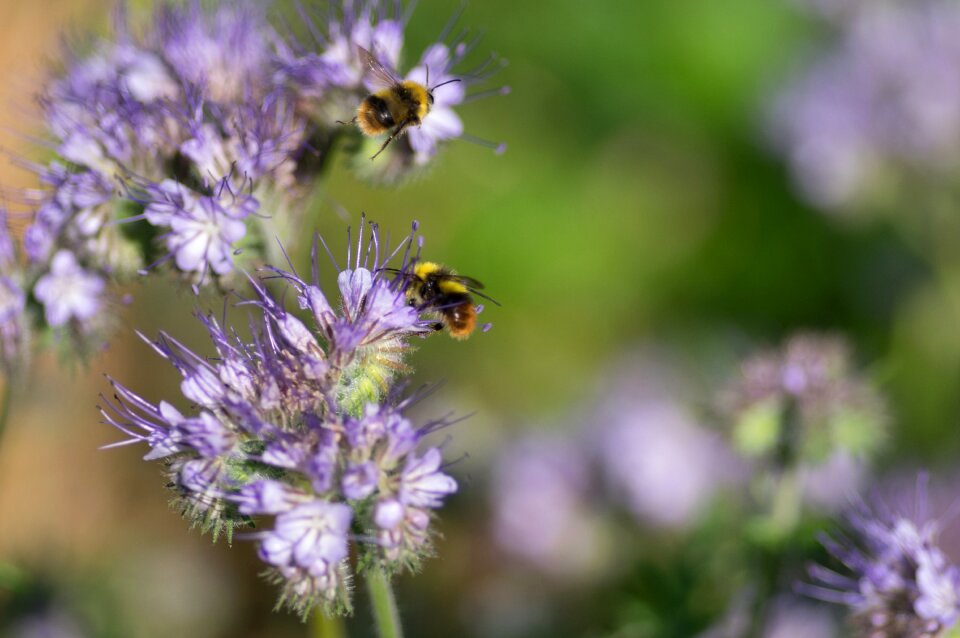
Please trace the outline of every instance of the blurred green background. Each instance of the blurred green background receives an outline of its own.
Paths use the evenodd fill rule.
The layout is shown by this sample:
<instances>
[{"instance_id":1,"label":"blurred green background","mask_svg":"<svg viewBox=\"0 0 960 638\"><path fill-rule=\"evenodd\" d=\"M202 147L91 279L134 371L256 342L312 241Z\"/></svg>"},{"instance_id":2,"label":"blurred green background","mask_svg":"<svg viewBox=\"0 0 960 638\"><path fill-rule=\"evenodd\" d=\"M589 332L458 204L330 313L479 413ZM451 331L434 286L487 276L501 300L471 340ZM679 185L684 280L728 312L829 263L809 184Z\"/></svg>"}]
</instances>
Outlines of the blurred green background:
<instances>
[{"instance_id":1,"label":"blurred green background","mask_svg":"<svg viewBox=\"0 0 960 638\"><path fill-rule=\"evenodd\" d=\"M763 136L765 102L818 45L821 27L783 0L665 0L526 3L486 0L468 5L460 24L485 31L482 46L510 60L494 81L511 86L511 95L473 102L460 110L469 133L509 144L504 156L462 141L447 146L429 174L398 188L370 187L335 161L315 226L335 247L363 210L397 240L417 218L426 239L425 255L481 280L503 307L488 306L483 316L494 328L463 343L432 337L412 358L420 381L446 380L421 413L478 413L454 430L449 455L470 454L454 468L463 489L441 513L438 556L400 584L401 607L410 636L491 636L478 619L478 597L499 570L511 569L489 542L485 478L492 456L526 428L589 419L589 405L603 398L602 380L624 354L646 346L668 346L698 371L708 404L736 358L759 344L773 344L800 328L842 332L890 397L895 426L887 465L942 462L957 454L960 370L957 283L933 270L923 250L889 218L849 223L809 208L794 193L786 170ZM0 557L17 567L0 573L0 611L50 606L74 618L81 636L304 636L310 629L284 613L271 613L273 589L258 579L254 544L212 545L168 510L159 470L140 461L137 449L99 452L97 446L116 440L116 433L98 423L95 395L108 387L100 373L109 372L152 400L173 394L179 379L132 334L166 329L194 345L205 344L200 325L190 317L195 298L152 280L127 314L127 326L108 352L83 369L61 370L48 354L38 358L0 446ZM107 3L51 1L42 4L4 3L4 41L22 42L0 49L6 125L20 124L61 30L103 27ZM406 51L420 51L442 29L458 3L420 0L407 31ZM566 627L567 635L613 635L619 592ZM672 565L652 577L667 601L692 566ZM371 634L363 602L348 626L351 637ZM23 140L7 136L2 143L18 152L35 153ZM26 178L7 171L7 184Z\"/></svg>"}]
</instances>

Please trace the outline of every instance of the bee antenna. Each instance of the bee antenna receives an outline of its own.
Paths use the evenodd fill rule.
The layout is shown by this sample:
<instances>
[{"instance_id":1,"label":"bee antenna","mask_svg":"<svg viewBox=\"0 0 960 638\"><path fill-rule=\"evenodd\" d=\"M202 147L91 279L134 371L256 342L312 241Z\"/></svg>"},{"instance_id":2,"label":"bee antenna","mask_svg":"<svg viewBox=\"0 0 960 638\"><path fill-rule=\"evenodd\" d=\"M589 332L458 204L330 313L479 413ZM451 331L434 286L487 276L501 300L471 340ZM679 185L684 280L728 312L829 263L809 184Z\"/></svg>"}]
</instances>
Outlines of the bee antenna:
<instances>
[{"instance_id":1,"label":"bee antenna","mask_svg":"<svg viewBox=\"0 0 960 638\"><path fill-rule=\"evenodd\" d=\"M431 92L437 88L442 87L442 86L456 82L460 82L462 80L459 78L455 78L451 79L436 85L430 88Z\"/></svg>"}]
</instances>

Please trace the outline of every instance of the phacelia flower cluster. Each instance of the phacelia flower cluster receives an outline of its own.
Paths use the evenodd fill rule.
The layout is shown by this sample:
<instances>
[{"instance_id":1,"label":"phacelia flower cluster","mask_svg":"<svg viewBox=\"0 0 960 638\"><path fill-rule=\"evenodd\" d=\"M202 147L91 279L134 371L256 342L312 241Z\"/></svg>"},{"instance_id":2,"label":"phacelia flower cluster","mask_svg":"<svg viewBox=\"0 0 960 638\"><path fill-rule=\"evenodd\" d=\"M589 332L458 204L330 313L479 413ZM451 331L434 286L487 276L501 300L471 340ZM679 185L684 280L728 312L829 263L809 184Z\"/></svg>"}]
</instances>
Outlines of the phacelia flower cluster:
<instances>
[{"instance_id":1,"label":"phacelia flower cluster","mask_svg":"<svg viewBox=\"0 0 960 638\"><path fill-rule=\"evenodd\" d=\"M882 442L886 420L883 401L872 385L854 370L847 346L839 338L810 334L800 334L789 339L781 349L752 356L743 363L739 377L724 397L724 408L733 424L732 436L737 450L748 457L765 460L779 468L798 464L819 465L838 453L864 457L877 449Z\"/></svg>"},{"instance_id":2,"label":"phacelia flower cluster","mask_svg":"<svg viewBox=\"0 0 960 638\"><path fill-rule=\"evenodd\" d=\"M432 111L393 146L390 156L371 163L367 150L341 139L360 140L350 121L369 90L368 69L361 66L357 46L364 46L395 66L401 59L406 16L399 4L345 2L322 24L304 12L303 21L311 44L301 44L302 35L274 27L268 19L269 4L243 0L210 6L197 0L182 2L161 2L145 28L135 28L123 5L117 12L113 35L72 52L39 97L54 159L45 164L23 163L37 175L41 186L22 195L34 215L22 241L29 265L23 283L38 303L37 321L89 350L101 344L106 333L103 308L113 302L111 284L166 264L195 289L206 286L228 287L243 279L236 274L265 259L278 264L277 240L291 247L302 225L307 202L336 147L355 156L367 175L394 178L431 161L442 142L463 136L463 125L452 108L466 99L465 89L492 68L454 70L477 42L434 43L409 73L430 76L430 82L460 80L437 88Z\"/></svg>"},{"instance_id":3,"label":"phacelia flower cluster","mask_svg":"<svg viewBox=\"0 0 960 638\"><path fill-rule=\"evenodd\" d=\"M773 107L771 122L774 140L789 163L801 192L814 204L832 210L856 208L865 204L887 205L910 193L896 193L913 182L928 190L931 183L952 184L960 161L960 49L960 6L948 0L922 0L915 2L864 2L857 0L802 0L830 17L837 31L835 42L802 74L780 94Z\"/></svg>"},{"instance_id":4,"label":"phacelia flower cluster","mask_svg":"<svg viewBox=\"0 0 960 638\"><path fill-rule=\"evenodd\" d=\"M181 393L194 408L188 415L164 400L154 404L113 380L115 396L101 407L106 420L131 437L117 444L147 443L151 449L145 458L164 462L179 510L199 527L218 536L272 518L266 530L248 534L259 541L259 557L269 566L270 578L281 586L281 602L304 615L318 605L330 613L350 610L351 563L362 569L384 566L390 570L415 566L430 550L432 512L458 487L456 481L446 473L440 448L425 445L425 436L449 423L441 420L416 427L403 413L412 399L400 400L392 389L398 376L409 371L404 361L410 339L435 332L435 319L408 303L409 272L417 257L410 254L413 234L392 255L382 253L376 226L371 225L338 269L338 299L331 298L318 285L318 249L314 246L312 278L304 279L295 272L268 267L269 279L292 287L306 322L287 309L258 282L253 283L258 296L245 304L256 309L248 338L212 316L201 316L216 350L214 358L201 357L164 332L150 345L182 374ZM404 247L399 274L386 275L385 266Z\"/></svg>"},{"instance_id":5,"label":"phacelia flower cluster","mask_svg":"<svg viewBox=\"0 0 960 638\"><path fill-rule=\"evenodd\" d=\"M907 636L919 638L934 638L945 635L960 619L960 570L946 556L936 544L940 525L934 520L915 520L884 508L878 508L882 513L874 512L862 505L857 511L848 517L852 535L842 541L824 537L822 541L828 551L845 566L844 574L820 565L812 566L809 573L816 585L802 584L800 589L813 597L847 606L850 610L850 621L858 636Z\"/></svg>"}]
</instances>

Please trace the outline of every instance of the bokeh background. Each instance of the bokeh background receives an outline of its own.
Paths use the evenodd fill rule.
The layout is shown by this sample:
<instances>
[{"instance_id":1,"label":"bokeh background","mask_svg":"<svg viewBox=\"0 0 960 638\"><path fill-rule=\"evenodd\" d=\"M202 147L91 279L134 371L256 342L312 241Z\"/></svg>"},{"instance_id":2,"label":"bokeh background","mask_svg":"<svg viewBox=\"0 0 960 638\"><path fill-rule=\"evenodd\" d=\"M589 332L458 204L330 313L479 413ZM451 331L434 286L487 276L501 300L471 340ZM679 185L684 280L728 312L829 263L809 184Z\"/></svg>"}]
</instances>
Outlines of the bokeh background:
<instances>
[{"instance_id":1,"label":"bokeh background","mask_svg":"<svg viewBox=\"0 0 960 638\"><path fill-rule=\"evenodd\" d=\"M960 347L956 278L932 260L927 245L900 222L912 214L844 216L826 213L804 202L768 136L768 107L775 93L831 38L829 26L785 0L666 0L526 3L487 0L468 4L461 23L485 29L483 45L510 60L496 80L512 86L511 95L474 102L461 110L469 133L509 144L504 156L461 141L448 147L429 174L398 188L372 188L335 164L314 224L334 245L363 210L397 238L415 217L421 222L428 256L481 280L502 304L483 313L495 328L464 343L432 337L413 355L419 381L444 380L445 386L417 409L423 414L477 413L456 427L447 449L462 490L441 512L437 557L398 584L402 613L410 636L697 636L737 609L742 547L721 540L738 514L711 514L711 522L685 534L651 530L620 514L596 561L575 575L558 575L518 561L493 538L494 467L524 436L578 432L575 445L589 445L592 429L610 416L610 392L658 392L664 375L681 374L690 410L706 414L742 356L800 330L824 330L847 337L858 363L889 399L890 439L878 473L948 467L959 451ZM105 353L83 366L64 366L48 353L37 356L0 442L0 629L16 636L294 637L316 630L283 612L273 613L274 591L259 579L253 543L212 544L168 509L159 469L141 461L137 450L97 451L117 438L94 409L107 372L154 400L175 392L178 375L158 361L132 331L168 330L190 344L204 344L201 326L190 317L197 299L156 279L124 313L124 328ZM0 145L11 154L39 157L43 150L10 130L37 131L33 100L63 33L105 29L110 3L99 0L1 1L0 16ZM420 0L406 35L414 50L430 42L457 7L450 1ZM33 187L30 176L6 160L0 164L3 188ZM362 598L356 616L345 623L350 636L372 635ZM62 633L32 633L24 620L42 614ZM809 529L795 554L817 556ZM700 573L709 571L731 587L707 587ZM938 251L951 252L960 236L944 234ZM690 471L681 453L671 463L678 476ZM779 576L786 593L799 572Z\"/></svg>"}]
</instances>

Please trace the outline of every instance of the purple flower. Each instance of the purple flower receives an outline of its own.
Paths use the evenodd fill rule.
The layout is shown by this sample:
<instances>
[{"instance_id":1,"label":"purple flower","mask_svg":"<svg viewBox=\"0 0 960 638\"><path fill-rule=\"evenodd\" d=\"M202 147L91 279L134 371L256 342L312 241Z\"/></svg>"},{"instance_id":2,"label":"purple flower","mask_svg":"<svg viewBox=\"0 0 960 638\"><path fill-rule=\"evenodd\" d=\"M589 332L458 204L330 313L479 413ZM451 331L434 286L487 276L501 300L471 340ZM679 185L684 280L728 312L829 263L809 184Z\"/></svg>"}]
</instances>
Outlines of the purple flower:
<instances>
[{"instance_id":1,"label":"purple flower","mask_svg":"<svg viewBox=\"0 0 960 638\"><path fill-rule=\"evenodd\" d=\"M295 43L280 51L281 74L303 95L322 99L332 88L359 91L370 90L364 84L365 70L357 52L357 46L376 52L384 62L395 69L400 59L406 18L400 15L399 4L375 0L363 3L343 2L338 13L316 19L305 12L301 14L311 32L318 35L326 31L316 42L322 43L321 51L311 51Z\"/></svg>"},{"instance_id":2,"label":"purple flower","mask_svg":"<svg viewBox=\"0 0 960 638\"><path fill-rule=\"evenodd\" d=\"M938 523L932 520L916 521L883 507L883 515L862 507L848 517L854 536L848 541L837 541L824 537L823 544L849 571L849 575L839 573L820 565L810 568L810 575L817 585L800 585L801 590L811 596L850 607L853 623L866 635L927 636L941 636L950 630L960 617L960 570L950 562L937 545ZM921 477L919 511L925 509L925 486Z\"/></svg>"},{"instance_id":3,"label":"purple flower","mask_svg":"<svg viewBox=\"0 0 960 638\"><path fill-rule=\"evenodd\" d=\"M200 273L201 278L209 270L218 275L224 275L233 269L232 255L234 251L234 244L246 234L245 218L256 211L259 205L255 199L249 196L235 196L221 191L220 196L203 196L183 195L183 207L173 211L168 220L170 231L166 237L166 243L180 271Z\"/></svg>"},{"instance_id":4,"label":"purple flower","mask_svg":"<svg viewBox=\"0 0 960 638\"><path fill-rule=\"evenodd\" d=\"M93 320L103 305L102 295L105 285L103 279L84 270L78 263L74 255L66 250L61 250L52 259L50 271L38 280L34 288L34 296L43 304L47 323L52 327L63 327L72 319L83 325Z\"/></svg>"},{"instance_id":5,"label":"purple flower","mask_svg":"<svg viewBox=\"0 0 960 638\"><path fill-rule=\"evenodd\" d=\"M739 379L727 391L723 408L732 417L734 442L740 452L749 457L769 459L779 440L791 441L796 447L790 452L799 463L818 466L836 453L842 452L857 458L868 456L882 445L886 421L883 400L875 388L854 369L849 350L843 341L834 337L800 333L792 337L780 349L752 356L742 364Z\"/></svg>"},{"instance_id":6,"label":"purple flower","mask_svg":"<svg viewBox=\"0 0 960 638\"><path fill-rule=\"evenodd\" d=\"M274 529L261 539L260 556L266 562L277 567L297 567L315 575L326 574L347 556L348 541L347 536L353 511L347 505L316 501L299 505L277 515Z\"/></svg>"},{"instance_id":7,"label":"purple flower","mask_svg":"<svg viewBox=\"0 0 960 638\"><path fill-rule=\"evenodd\" d=\"M830 210L849 209L889 195L892 175L908 178L918 173L950 181L957 167L957 143L960 128L960 7L945 0L925 0L909 3L867 2L856 0L805 0L835 18L840 38L809 69L782 92L773 108L772 137L790 164L801 192L815 204Z\"/></svg>"},{"instance_id":8,"label":"purple flower","mask_svg":"<svg viewBox=\"0 0 960 638\"><path fill-rule=\"evenodd\" d=\"M270 63L272 56L270 44L278 37L267 24L262 6L252 1L221 5L214 13L205 12L199 0L192 0L185 7L163 6L156 21L160 48L165 58L183 82L199 87L214 101L225 102L242 99L247 95L262 93L269 80Z\"/></svg>"},{"instance_id":9,"label":"purple flower","mask_svg":"<svg viewBox=\"0 0 960 638\"><path fill-rule=\"evenodd\" d=\"M356 529L364 542L356 550L368 560L410 566L429 552L431 511L456 490L456 481L443 471L440 449L422 446L425 436L448 423L443 420L416 427L402 414L410 400L399 400L390 387L395 375L409 370L403 360L408 340L433 332L429 322L405 301L414 232L391 254L381 257L378 228L371 223L367 234L348 248L347 269L340 271L340 298L332 305L321 290L316 250L309 282L296 273L267 266L268 277L294 287L307 319L298 318L256 281L252 281L257 297L241 303L258 312L244 336L211 316L200 316L215 347L216 357L202 357L165 332L149 345L182 375L181 392L195 407L194 414L183 415L166 402L151 403L113 380L115 399L104 399L103 417L129 437L113 446L146 443L151 449L145 458L165 460L177 498L175 504L193 523L216 535L250 525L252 517L274 517L273 526L258 534L261 558L271 566L270 578L281 585L283 602L303 615L319 604L334 613L349 605L348 529ZM151 216L176 215L188 197L173 189L168 199L150 209ZM385 503L396 503L400 508L385 528ZM390 259L405 248L399 269L389 268Z\"/></svg>"},{"instance_id":10,"label":"purple flower","mask_svg":"<svg viewBox=\"0 0 960 638\"><path fill-rule=\"evenodd\" d=\"M91 277L105 284L144 271L145 257L152 252L142 237L155 235L168 251L167 261L196 285L231 273L238 244L264 216L254 216L263 197L270 198L270 215L289 218L308 189L297 183L311 172L299 170L307 133L307 118L296 106L296 95L274 83L277 35L268 23L262 6L252 2L231 3L209 11L197 0L185 4L162 2L149 28L139 29L125 23L126 12L118 11L113 37L95 42L88 53L69 53L60 72L39 96L57 157L47 165L29 163L47 190L27 192L25 199L36 208L34 218L24 237L24 251L32 264L25 281L54 282L63 270L61 254L69 252ZM91 312L93 304L47 304L47 319L63 323ZM121 233L121 223L149 224L156 232ZM276 229L297 227L296 219L283 219ZM84 335L89 340L106 336L103 330ZM74 301L87 290L80 288L73 296ZM266 242L250 241L256 248ZM46 295L42 285L36 296Z\"/></svg>"},{"instance_id":11,"label":"purple flower","mask_svg":"<svg viewBox=\"0 0 960 638\"><path fill-rule=\"evenodd\" d=\"M494 468L492 489L493 533L498 545L506 552L547 573L569 579L578 579L595 571L603 562L605 536L595 510L591 507L588 458L576 441L534 435L514 443L498 460Z\"/></svg>"},{"instance_id":12,"label":"purple flower","mask_svg":"<svg viewBox=\"0 0 960 638\"><path fill-rule=\"evenodd\" d=\"M344 473L342 481L342 489L345 496L352 500L361 500L373 494L377 488L380 471L375 462L369 461L363 463L351 464Z\"/></svg>"},{"instance_id":13,"label":"purple flower","mask_svg":"<svg viewBox=\"0 0 960 638\"><path fill-rule=\"evenodd\" d=\"M401 502L408 506L420 508L437 508L441 506L444 498L456 492L457 484L454 479L440 470L442 459L441 451L436 448L430 448L419 458L413 455L409 455L400 479L399 497Z\"/></svg>"},{"instance_id":14,"label":"purple flower","mask_svg":"<svg viewBox=\"0 0 960 638\"><path fill-rule=\"evenodd\" d=\"M695 422L682 405L668 397L661 396L644 400L616 398L617 405L599 429L599 459L605 476L615 494L621 497L639 520L669 527L686 527L692 523L720 488L733 482L737 473L735 459L720 439Z\"/></svg>"}]
</instances>

